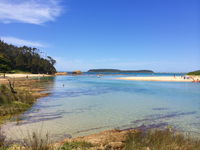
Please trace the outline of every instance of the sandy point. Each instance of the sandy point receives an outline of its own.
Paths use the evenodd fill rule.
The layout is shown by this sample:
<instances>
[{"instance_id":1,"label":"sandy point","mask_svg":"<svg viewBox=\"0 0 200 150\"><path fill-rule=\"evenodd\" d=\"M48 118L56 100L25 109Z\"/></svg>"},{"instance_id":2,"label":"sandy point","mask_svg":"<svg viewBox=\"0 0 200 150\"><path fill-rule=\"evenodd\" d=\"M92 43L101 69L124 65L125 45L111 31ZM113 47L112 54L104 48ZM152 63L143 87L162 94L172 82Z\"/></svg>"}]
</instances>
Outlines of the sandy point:
<instances>
[{"instance_id":1,"label":"sandy point","mask_svg":"<svg viewBox=\"0 0 200 150\"><path fill-rule=\"evenodd\" d=\"M153 76L149 77L120 77L115 79L125 80L129 80L142 81L156 81L171 82L192 82L197 81L199 80L200 82L200 76L174 76L176 77L172 76Z\"/></svg>"}]
</instances>

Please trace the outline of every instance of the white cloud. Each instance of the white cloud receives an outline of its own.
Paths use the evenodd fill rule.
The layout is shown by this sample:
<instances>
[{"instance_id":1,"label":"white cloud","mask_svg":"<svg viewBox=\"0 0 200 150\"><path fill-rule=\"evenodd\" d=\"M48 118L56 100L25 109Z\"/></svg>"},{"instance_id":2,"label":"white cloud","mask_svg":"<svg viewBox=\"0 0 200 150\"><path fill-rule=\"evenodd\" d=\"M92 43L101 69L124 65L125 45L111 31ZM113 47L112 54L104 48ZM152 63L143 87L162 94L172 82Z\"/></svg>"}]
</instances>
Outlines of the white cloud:
<instances>
[{"instance_id":1,"label":"white cloud","mask_svg":"<svg viewBox=\"0 0 200 150\"><path fill-rule=\"evenodd\" d=\"M0 22L6 23L19 22L34 24L38 24L39 25L49 21L54 21L56 17L57 17L61 14L62 10L62 6L61 8L60 3L61 0L0 0Z\"/></svg>"},{"instance_id":2,"label":"white cloud","mask_svg":"<svg viewBox=\"0 0 200 150\"><path fill-rule=\"evenodd\" d=\"M39 47L46 47L47 45L42 43L33 41L29 41L21 39L14 37L0 37L1 40L10 44L16 45L18 46L22 46L26 45L24 46Z\"/></svg>"}]
</instances>

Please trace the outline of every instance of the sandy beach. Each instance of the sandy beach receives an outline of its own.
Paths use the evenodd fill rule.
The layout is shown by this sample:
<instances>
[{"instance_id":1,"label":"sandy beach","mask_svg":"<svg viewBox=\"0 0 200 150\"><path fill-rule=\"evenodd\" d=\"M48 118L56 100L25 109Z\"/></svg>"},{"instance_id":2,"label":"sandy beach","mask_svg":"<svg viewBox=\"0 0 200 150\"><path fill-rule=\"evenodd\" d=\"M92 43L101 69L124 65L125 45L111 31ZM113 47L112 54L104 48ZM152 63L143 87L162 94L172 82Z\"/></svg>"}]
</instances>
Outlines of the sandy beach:
<instances>
[{"instance_id":1,"label":"sandy beach","mask_svg":"<svg viewBox=\"0 0 200 150\"><path fill-rule=\"evenodd\" d=\"M195 80L200 80L200 76L188 76L185 78L184 78L180 76L172 77L174 76L154 76L150 77L121 77L116 79L125 80L129 80L144 81L156 81L171 82L193 82Z\"/></svg>"},{"instance_id":2,"label":"sandy beach","mask_svg":"<svg viewBox=\"0 0 200 150\"><path fill-rule=\"evenodd\" d=\"M53 75L41 74L7 74L4 76L11 78L26 78L27 76L30 77L46 77L51 76ZM1 74L0 77L3 78L3 74Z\"/></svg>"}]
</instances>

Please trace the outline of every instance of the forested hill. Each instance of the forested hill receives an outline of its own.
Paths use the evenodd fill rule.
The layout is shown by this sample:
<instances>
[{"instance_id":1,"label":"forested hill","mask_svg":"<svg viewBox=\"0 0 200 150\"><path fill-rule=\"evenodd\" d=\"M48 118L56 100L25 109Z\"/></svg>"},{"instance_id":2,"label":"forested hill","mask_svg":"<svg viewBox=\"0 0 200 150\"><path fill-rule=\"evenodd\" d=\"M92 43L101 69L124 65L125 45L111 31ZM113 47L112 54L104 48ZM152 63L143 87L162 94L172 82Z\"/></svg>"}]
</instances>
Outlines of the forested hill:
<instances>
[{"instance_id":1,"label":"forested hill","mask_svg":"<svg viewBox=\"0 0 200 150\"><path fill-rule=\"evenodd\" d=\"M25 46L21 47L19 47L12 45L6 43L0 40L0 72L11 72L14 70L18 70L26 72L35 73L45 73L52 74L56 72L54 65L56 62L54 59L49 56L46 58L41 57L40 52L37 48L33 48Z\"/></svg>"},{"instance_id":2,"label":"forested hill","mask_svg":"<svg viewBox=\"0 0 200 150\"><path fill-rule=\"evenodd\" d=\"M196 70L198 71L189 72L188 75L200 75L200 70Z\"/></svg>"}]
</instances>

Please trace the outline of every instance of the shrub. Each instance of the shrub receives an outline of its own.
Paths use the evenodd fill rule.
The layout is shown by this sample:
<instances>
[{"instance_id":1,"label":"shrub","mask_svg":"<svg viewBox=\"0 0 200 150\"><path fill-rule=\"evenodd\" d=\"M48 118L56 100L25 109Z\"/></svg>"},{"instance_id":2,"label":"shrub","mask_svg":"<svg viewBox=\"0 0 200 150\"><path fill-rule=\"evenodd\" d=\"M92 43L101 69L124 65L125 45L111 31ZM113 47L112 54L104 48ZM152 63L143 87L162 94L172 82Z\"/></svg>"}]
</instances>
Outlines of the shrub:
<instances>
[{"instance_id":1,"label":"shrub","mask_svg":"<svg viewBox=\"0 0 200 150\"><path fill-rule=\"evenodd\" d=\"M23 147L24 145L25 149L32 150L53 150L53 147L50 145L52 145L48 134L47 133L44 137L39 133L34 132L30 135L29 133L28 138L23 140Z\"/></svg>"},{"instance_id":2,"label":"shrub","mask_svg":"<svg viewBox=\"0 0 200 150\"><path fill-rule=\"evenodd\" d=\"M200 150L200 140L187 137L186 137L182 134L175 133L171 131L168 129L164 130L151 130L146 132L142 132L142 131L132 134L129 134L127 137L125 145L125 150Z\"/></svg>"},{"instance_id":3,"label":"shrub","mask_svg":"<svg viewBox=\"0 0 200 150\"><path fill-rule=\"evenodd\" d=\"M58 149L61 150L75 150L79 149L82 150L86 150L94 146L90 143L82 141L84 142L82 142L76 141L78 142L67 142L60 148Z\"/></svg>"}]
</instances>

